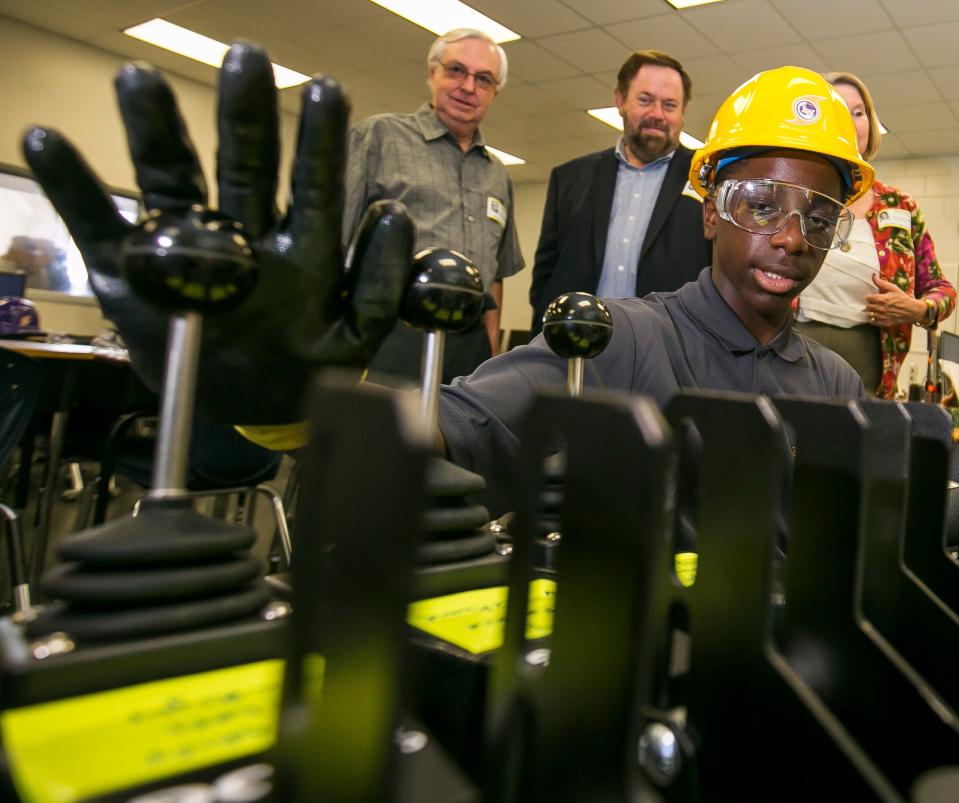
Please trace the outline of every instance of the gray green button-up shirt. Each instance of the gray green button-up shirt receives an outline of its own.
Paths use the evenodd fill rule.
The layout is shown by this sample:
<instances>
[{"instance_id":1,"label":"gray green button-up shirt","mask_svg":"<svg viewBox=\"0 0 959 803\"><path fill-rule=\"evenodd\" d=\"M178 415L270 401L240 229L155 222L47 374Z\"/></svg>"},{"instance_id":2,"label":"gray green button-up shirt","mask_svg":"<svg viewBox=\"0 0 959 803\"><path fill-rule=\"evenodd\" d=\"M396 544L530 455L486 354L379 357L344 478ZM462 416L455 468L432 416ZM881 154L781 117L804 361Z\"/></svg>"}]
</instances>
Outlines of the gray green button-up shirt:
<instances>
[{"instance_id":1,"label":"gray green button-up shirt","mask_svg":"<svg viewBox=\"0 0 959 803\"><path fill-rule=\"evenodd\" d=\"M346 184L347 195L343 226L343 241L347 245L370 202L386 199L398 200L406 205L416 225L416 251L429 247L451 248L466 254L479 268L487 292L493 283L517 272L524 266L515 225L512 186L502 162L487 152L479 131L471 148L465 153L427 103L414 114L385 114L369 117L351 129Z\"/></svg>"}]
</instances>

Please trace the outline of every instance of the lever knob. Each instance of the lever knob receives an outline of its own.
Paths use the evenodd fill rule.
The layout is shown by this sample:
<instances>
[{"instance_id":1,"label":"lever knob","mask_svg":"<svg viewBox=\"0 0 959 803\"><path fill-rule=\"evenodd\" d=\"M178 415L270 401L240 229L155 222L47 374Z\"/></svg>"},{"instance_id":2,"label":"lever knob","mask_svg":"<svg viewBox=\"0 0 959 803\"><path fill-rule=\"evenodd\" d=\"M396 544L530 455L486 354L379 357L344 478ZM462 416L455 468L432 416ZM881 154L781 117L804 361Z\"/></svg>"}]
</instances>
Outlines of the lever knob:
<instances>
[{"instance_id":1,"label":"lever knob","mask_svg":"<svg viewBox=\"0 0 959 803\"><path fill-rule=\"evenodd\" d=\"M612 335L612 321L608 308L599 298L584 292L574 292L561 295L549 304L543 316L543 335L553 352L558 356L565 359L582 358L587 359L595 357L605 349Z\"/></svg>"},{"instance_id":2,"label":"lever knob","mask_svg":"<svg viewBox=\"0 0 959 803\"><path fill-rule=\"evenodd\" d=\"M239 305L255 286L257 274L253 251L240 223L195 204L184 214L155 210L128 235L122 247L121 262L127 281L134 292L144 300L168 312L190 311L204 313L229 310Z\"/></svg>"},{"instance_id":3,"label":"lever knob","mask_svg":"<svg viewBox=\"0 0 959 803\"><path fill-rule=\"evenodd\" d=\"M428 248L415 255L413 277L400 308L400 318L413 327L432 331L459 332L471 325L483 311L484 301L484 290L479 270L466 256L450 249Z\"/></svg>"}]
</instances>

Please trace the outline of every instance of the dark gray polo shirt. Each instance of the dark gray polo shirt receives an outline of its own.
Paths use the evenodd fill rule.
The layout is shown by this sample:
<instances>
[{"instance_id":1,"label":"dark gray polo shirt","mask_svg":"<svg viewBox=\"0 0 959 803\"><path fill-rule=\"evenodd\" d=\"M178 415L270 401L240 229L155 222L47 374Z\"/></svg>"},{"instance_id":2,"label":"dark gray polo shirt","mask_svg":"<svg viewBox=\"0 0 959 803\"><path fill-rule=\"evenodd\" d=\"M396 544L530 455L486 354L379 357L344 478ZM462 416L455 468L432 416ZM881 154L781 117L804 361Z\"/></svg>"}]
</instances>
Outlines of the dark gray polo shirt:
<instances>
[{"instance_id":1,"label":"dark gray polo shirt","mask_svg":"<svg viewBox=\"0 0 959 803\"><path fill-rule=\"evenodd\" d=\"M864 388L856 372L839 356L794 331L790 322L769 344L760 345L718 293L708 267L693 281L674 292L654 293L642 299L605 300L613 319L613 337L604 352L585 365L585 385L648 395L662 407L682 388L714 389L758 394L853 398L862 397ZM536 388L546 386L565 387L568 363L552 354L541 334L528 344L485 362L470 375L441 388L440 426L453 461L484 476L491 485L493 508L503 489L495 488L497 461L512 458L518 444L514 432Z\"/></svg>"},{"instance_id":2,"label":"dark gray polo shirt","mask_svg":"<svg viewBox=\"0 0 959 803\"><path fill-rule=\"evenodd\" d=\"M357 123L350 132L343 231L343 241L347 245L370 202L386 199L399 200L407 206L416 226L416 251L429 247L451 248L463 253L479 267L487 293L493 283L519 271L524 265L515 224L512 186L504 165L487 151L479 131L471 148L465 153L428 103L412 114L380 114Z\"/></svg>"}]
</instances>

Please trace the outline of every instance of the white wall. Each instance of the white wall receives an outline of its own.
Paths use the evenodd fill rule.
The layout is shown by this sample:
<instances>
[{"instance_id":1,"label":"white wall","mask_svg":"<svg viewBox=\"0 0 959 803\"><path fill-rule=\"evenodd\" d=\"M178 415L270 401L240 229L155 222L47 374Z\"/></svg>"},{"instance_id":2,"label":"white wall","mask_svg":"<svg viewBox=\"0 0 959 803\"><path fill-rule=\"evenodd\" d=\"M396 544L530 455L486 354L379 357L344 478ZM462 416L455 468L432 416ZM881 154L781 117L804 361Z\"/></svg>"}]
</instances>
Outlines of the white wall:
<instances>
[{"instance_id":1,"label":"white wall","mask_svg":"<svg viewBox=\"0 0 959 803\"><path fill-rule=\"evenodd\" d=\"M514 186L514 204L517 229L526 266L522 271L504 281L504 300L501 323L503 330L529 330L531 322L532 310L528 302L528 293L536 246L538 241L547 188L547 184L543 182L518 184Z\"/></svg>"}]
</instances>

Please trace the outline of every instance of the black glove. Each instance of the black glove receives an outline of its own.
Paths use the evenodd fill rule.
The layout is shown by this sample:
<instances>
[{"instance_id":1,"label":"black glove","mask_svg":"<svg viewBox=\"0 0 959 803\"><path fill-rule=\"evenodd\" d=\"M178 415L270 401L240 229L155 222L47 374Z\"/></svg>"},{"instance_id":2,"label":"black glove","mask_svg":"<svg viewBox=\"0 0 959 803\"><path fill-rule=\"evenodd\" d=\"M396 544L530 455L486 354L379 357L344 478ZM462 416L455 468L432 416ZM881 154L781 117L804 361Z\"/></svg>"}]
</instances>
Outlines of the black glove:
<instances>
[{"instance_id":1,"label":"black glove","mask_svg":"<svg viewBox=\"0 0 959 803\"><path fill-rule=\"evenodd\" d=\"M197 392L197 411L213 420L238 424L280 424L299 420L301 394L313 370L322 365L364 367L395 323L398 305L408 282L414 238L413 225L401 203L387 201L372 205L361 225L346 270L340 241L349 104L339 84L331 78L317 77L305 85L289 207L285 216L278 213L275 202L279 153L277 99L270 59L260 47L245 42L231 47L220 73L217 170L219 214L240 222L252 244L259 279L249 296L234 310L205 316ZM75 238L105 316L116 324L129 349L135 370L154 390L161 384L168 319L165 314L133 295L120 269L120 248L132 228L119 215L98 179L71 144L56 130L33 128L24 136L25 159ZM146 208L180 216L208 200L201 169L170 88L156 70L132 64L123 67L115 82L132 158Z\"/></svg>"}]
</instances>

